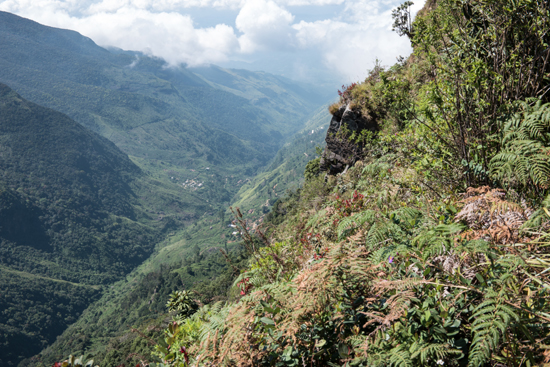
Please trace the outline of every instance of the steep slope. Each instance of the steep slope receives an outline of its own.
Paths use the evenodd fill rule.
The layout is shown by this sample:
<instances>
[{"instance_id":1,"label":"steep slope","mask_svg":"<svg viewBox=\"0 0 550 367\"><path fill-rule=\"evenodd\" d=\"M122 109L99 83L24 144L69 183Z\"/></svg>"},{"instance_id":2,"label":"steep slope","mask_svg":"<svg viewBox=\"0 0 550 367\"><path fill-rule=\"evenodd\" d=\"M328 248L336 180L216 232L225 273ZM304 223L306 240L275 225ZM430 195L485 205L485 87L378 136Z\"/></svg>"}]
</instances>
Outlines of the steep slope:
<instances>
[{"instance_id":1,"label":"steep slope","mask_svg":"<svg viewBox=\"0 0 550 367\"><path fill-rule=\"evenodd\" d=\"M149 258L124 279L117 282L83 313L81 317L64 332L55 342L33 359L23 361L21 366L37 366L41 363L51 364L71 353L91 353L101 366L117 366L132 359L131 354L147 355L152 349L138 333L132 332L133 327L150 336L154 336L166 314L165 305L170 293L181 288L196 290L202 302L206 303L227 298L226 292L237 274L220 253L220 248L230 253L233 265L243 267L245 255L240 245L240 236L234 234L236 229L229 226L233 217L223 209L208 210L192 225L169 236L157 246ZM305 164L315 153L317 144L321 144L326 132L326 126L330 118L326 106L314 113L305 124L306 129L298 133L282 148L264 171L251 180L240 180L236 186L242 189L235 198L243 208L259 208L250 217L256 219L290 188L297 188L302 180ZM270 197L261 182L266 182L272 186L278 184L268 206L261 207Z\"/></svg>"},{"instance_id":2,"label":"steep slope","mask_svg":"<svg viewBox=\"0 0 550 367\"><path fill-rule=\"evenodd\" d=\"M108 140L86 129L61 113L39 106L25 100L4 84L0 84L0 228L0 307L3 311L0 315L0 364L8 366L50 343L98 296L103 286L119 278L148 257L159 229L141 224L146 220L143 211L137 204L135 186L144 174L130 159Z\"/></svg>"},{"instance_id":3,"label":"steep slope","mask_svg":"<svg viewBox=\"0 0 550 367\"><path fill-rule=\"evenodd\" d=\"M268 166L252 179L246 182L235 196L232 205L247 211L253 210L252 217L257 218L270 210L275 201L283 197L288 190L297 190L303 182L305 166L317 153L317 147L323 147L328 124L330 120L330 115L327 110L327 106L323 106L315 112L311 118L307 121L303 130L298 133L278 151L277 155L271 160Z\"/></svg>"},{"instance_id":4,"label":"steep slope","mask_svg":"<svg viewBox=\"0 0 550 367\"><path fill-rule=\"evenodd\" d=\"M550 116L549 81L542 76L549 71L548 50L549 35L541 30L550 29L550 2L462 2L440 0L428 2L412 26L407 4L393 11L396 31L411 38L415 51L408 59L389 68L376 67L364 81L340 90L340 100L329 108L333 116L326 138L327 148L322 158L307 165L309 176L301 190L279 202L280 215L269 216L261 238L243 235L250 254L248 269L241 271L234 288L241 295L235 301L204 306L191 316L183 313L166 328L153 356L170 366L204 365L265 366L547 366L550 359L549 249L550 225ZM238 230L247 233L247 215L238 213Z\"/></svg>"},{"instance_id":5,"label":"steep slope","mask_svg":"<svg viewBox=\"0 0 550 367\"><path fill-rule=\"evenodd\" d=\"M37 352L46 346L113 282L142 262L163 237L202 217L205 212L214 213L227 205L246 180L271 159L286 140L303 127L303 121L324 100L286 79L265 74L211 67L215 73L184 68L168 68L164 62L135 52L103 49L79 33L44 26L8 13L0 12L0 81L8 84L23 97L5 88L2 114L6 122L6 134L0 140L0 152L5 159L2 197L1 265L2 309L6 310L2 316L2 365L10 365ZM173 247L178 259L186 254L182 250L192 245L194 238ZM69 117L27 102L23 98L64 113ZM102 138L83 129L80 125L100 134Z\"/></svg>"}]
</instances>

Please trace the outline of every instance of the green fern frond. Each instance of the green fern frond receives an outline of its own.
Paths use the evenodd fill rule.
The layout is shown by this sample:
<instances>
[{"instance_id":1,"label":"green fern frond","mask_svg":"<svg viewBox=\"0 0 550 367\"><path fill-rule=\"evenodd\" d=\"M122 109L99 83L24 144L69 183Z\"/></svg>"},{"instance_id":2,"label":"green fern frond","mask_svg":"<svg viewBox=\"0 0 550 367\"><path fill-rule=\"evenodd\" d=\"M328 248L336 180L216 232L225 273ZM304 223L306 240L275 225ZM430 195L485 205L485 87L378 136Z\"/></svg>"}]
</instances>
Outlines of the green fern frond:
<instances>
[{"instance_id":1,"label":"green fern frond","mask_svg":"<svg viewBox=\"0 0 550 367\"><path fill-rule=\"evenodd\" d=\"M306 227L311 228L315 228L318 223L322 217L323 218L326 214L326 210L324 209L322 209L314 214L308 221Z\"/></svg>"},{"instance_id":2,"label":"green fern frond","mask_svg":"<svg viewBox=\"0 0 550 367\"><path fill-rule=\"evenodd\" d=\"M390 366L399 367L412 367L413 365L411 358L410 352L401 345L397 346L399 347L393 348L390 352L390 359L389 357Z\"/></svg>"},{"instance_id":3,"label":"green fern frond","mask_svg":"<svg viewBox=\"0 0 550 367\"><path fill-rule=\"evenodd\" d=\"M391 168L391 165L387 163L379 161L375 162L365 166L362 171L363 175L366 175L371 177L375 177L380 175L380 173L385 172Z\"/></svg>"},{"instance_id":4,"label":"green fern frond","mask_svg":"<svg viewBox=\"0 0 550 367\"><path fill-rule=\"evenodd\" d=\"M386 221L380 221L374 223L370 228L367 234L366 240L366 244L367 248L374 249L382 245L386 246L392 243L394 239L398 239L404 237L401 228L392 222Z\"/></svg>"},{"instance_id":5,"label":"green fern frond","mask_svg":"<svg viewBox=\"0 0 550 367\"><path fill-rule=\"evenodd\" d=\"M423 259L427 259L433 256L442 254L448 251L451 247L451 235L460 231L465 227L459 224L452 224L450 225L440 225L432 229L422 232L414 238L413 237L412 243L422 255Z\"/></svg>"},{"instance_id":6,"label":"green fern frond","mask_svg":"<svg viewBox=\"0 0 550 367\"><path fill-rule=\"evenodd\" d=\"M422 365L426 365L429 360L441 360L446 359L450 355L459 355L463 353L458 350L452 349L450 345L446 343L434 343L424 344L424 340L420 340L410 349L412 350L411 359L415 359L420 357L420 361Z\"/></svg>"},{"instance_id":7,"label":"green fern frond","mask_svg":"<svg viewBox=\"0 0 550 367\"><path fill-rule=\"evenodd\" d=\"M389 257L395 255L396 251L396 247L391 245L389 246L383 246L372 252L370 256L369 257L369 261L374 264L378 264L383 263L388 261Z\"/></svg>"},{"instance_id":8,"label":"green fern frond","mask_svg":"<svg viewBox=\"0 0 550 367\"><path fill-rule=\"evenodd\" d=\"M526 186L533 185L545 188L550 187L550 161L549 157L550 151L548 147L550 134L550 104L542 104L538 103L532 107L525 103L518 103L524 111L510 118L503 126L503 133L501 141L502 149L492 159L490 163L490 170L494 177L508 184Z\"/></svg>"},{"instance_id":9,"label":"green fern frond","mask_svg":"<svg viewBox=\"0 0 550 367\"><path fill-rule=\"evenodd\" d=\"M478 366L483 364L490 360L491 354L498 349L500 341L504 336L512 320L519 321L519 317L511 307L501 302L500 295L493 291L489 291L486 297L489 297L476 307L472 316L473 321L471 331L473 335L469 358L469 362L468 366Z\"/></svg>"},{"instance_id":10,"label":"green fern frond","mask_svg":"<svg viewBox=\"0 0 550 367\"><path fill-rule=\"evenodd\" d=\"M370 226L376 219L376 212L371 210L365 210L365 211L357 213L353 216L347 217L341 220L337 228L338 238L340 241L353 233L357 229L361 227L367 222Z\"/></svg>"},{"instance_id":11,"label":"green fern frond","mask_svg":"<svg viewBox=\"0 0 550 367\"><path fill-rule=\"evenodd\" d=\"M390 218L392 218L399 221L404 221L408 222L414 220L416 220L422 217L422 212L417 209L408 207L402 207L390 213Z\"/></svg>"},{"instance_id":12,"label":"green fern frond","mask_svg":"<svg viewBox=\"0 0 550 367\"><path fill-rule=\"evenodd\" d=\"M506 254L506 255L499 256L495 261L495 265L496 265L509 270L509 271L513 271L521 266L525 266L526 265L525 260L518 256L510 254ZM510 274L506 272L505 274Z\"/></svg>"}]
</instances>

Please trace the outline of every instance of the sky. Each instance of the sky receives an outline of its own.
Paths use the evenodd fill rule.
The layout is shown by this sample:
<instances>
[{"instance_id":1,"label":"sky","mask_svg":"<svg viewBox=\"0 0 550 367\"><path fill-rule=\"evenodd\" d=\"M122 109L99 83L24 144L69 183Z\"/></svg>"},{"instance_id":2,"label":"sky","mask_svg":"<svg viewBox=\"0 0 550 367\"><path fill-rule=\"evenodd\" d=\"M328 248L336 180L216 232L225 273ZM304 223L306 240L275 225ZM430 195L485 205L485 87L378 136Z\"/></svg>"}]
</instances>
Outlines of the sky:
<instances>
[{"instance_id":1,"label":"sky","mask_svg":"<svg viewBox=\"0 0 550 367\"><path fill-rule=\"evenodd\" d=\"M394 64L397 56L407 56L411 51L409 40L392 32L391 11L405 0L0 0L0 10L10 12L50 26L74 30L94 40L98 45L142 52L163 59L170 65L204 66L208 64L265 71L312 83L317 80L326 82L339 81L344 84L363 80L378 60L385 66ZM424 4L424 0L416 0L412 10L415 14Z\"/></svg>"}]
</instances>

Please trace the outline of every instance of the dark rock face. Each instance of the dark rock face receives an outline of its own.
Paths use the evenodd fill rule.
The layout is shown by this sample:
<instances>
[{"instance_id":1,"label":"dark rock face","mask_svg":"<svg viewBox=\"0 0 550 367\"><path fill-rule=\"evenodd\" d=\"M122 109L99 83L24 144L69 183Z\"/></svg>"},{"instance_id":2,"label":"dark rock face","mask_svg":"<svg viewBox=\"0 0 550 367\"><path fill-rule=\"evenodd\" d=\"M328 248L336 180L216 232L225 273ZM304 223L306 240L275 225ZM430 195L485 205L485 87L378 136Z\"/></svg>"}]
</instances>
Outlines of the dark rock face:
<instances>
[{"instance_id":1,"label":"dark rock face","mask_svg":"<svg viewBox=\"0 0 550 367\"><path fill-rule=\"evenodd\" d=\"M361 158L362 145L349 141L349 135L353 132L360 132L365 129L373 131L376 131L378 127L375 121L369 121L363 117L359 111L354 111L349 104L342 106L334 113L329 126L325 140L327 144L320 161L320 171L326 171L333 175L341 172Z\"/></svg>"}]
</instances>

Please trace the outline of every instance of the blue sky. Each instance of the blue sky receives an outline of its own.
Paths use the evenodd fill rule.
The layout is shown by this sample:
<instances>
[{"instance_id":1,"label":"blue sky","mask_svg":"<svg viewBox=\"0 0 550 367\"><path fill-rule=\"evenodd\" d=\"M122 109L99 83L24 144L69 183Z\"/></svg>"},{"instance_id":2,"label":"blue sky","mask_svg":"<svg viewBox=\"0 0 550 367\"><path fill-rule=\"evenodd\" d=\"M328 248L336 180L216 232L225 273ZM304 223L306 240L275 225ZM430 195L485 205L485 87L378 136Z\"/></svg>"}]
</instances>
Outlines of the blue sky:
<instances>
[{"instance_id":1,"label":"blue sky","mask_svg":"<svg viewBox=\"0 0 550 367\"><path fill-rule=\"evenodd\" d=\"M84 0L0 0L0 10L8 11L50 26L75 30L92 39L99 45L139 51L162 58L171 65L186 64L190 66L215 65L262 70L309 82L319 81L342 84L362 80L378 59L385 65L392 65L398 55L407 56L411 51L409 41L391 31L391 11L404 0ZM423 1L415 1L413 13L423 7Z\"/></svg>"}]
</instances>

